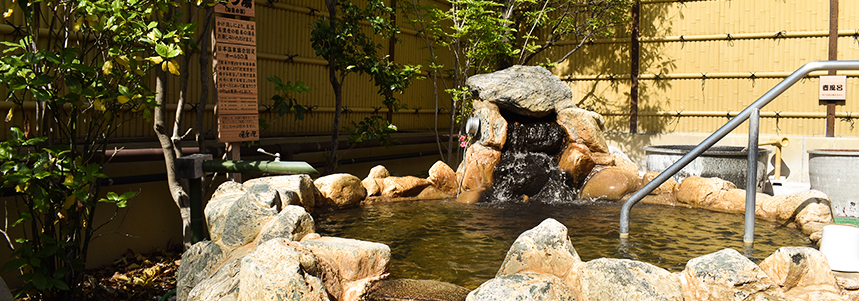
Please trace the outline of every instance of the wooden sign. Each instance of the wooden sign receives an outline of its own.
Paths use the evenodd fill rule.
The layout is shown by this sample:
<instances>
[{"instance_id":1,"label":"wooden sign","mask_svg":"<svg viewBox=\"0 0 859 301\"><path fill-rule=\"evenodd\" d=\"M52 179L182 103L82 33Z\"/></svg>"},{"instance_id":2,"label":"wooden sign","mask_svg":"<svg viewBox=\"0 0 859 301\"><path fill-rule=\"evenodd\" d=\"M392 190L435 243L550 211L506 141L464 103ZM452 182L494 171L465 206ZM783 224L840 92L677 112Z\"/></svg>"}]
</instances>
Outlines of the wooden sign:
<instances>
[{"instance_id":1,"label":"wooden sign","mask_svg":"<svg viewBox=\"0 0 859 301\"><path fill-rule=\"evenodd\" d=\"M252 98L256 99L257 93L257 87L256 46L251 46L219 43L215 45L215 59L214 63L215 75L215 82L219 99L227 97L239 97Z\"/></svg>"},{"instance_id":2,"label":"wooden sign","mask_svg":"<svg viewBox=\"0 0 859 301\"><path fill-rule=\"evenodd\" d=\"M819 99L822 100L846 100L846 75L830 75L828 76L820 76Z\"/></svg>"},{"instance_id":3,"label":"wooden sign","mask_svg":"<svg viewBox=\"0 0 859 301\"><path fill-rule=\"evenodd\" d=\"M219 17L215 17L215 24L213 33L215 42L218 43L228 43L255 46L256 44L255 31L255 22Z\"/></svg>"},{"instance_id":4,"label":"wooden sign","mask_svg":"<svg viewBox=\"0 0 859 301\"><path fill-rule=\"evenodd\" d=\"M254 0L228 0L225 6L220 4L215 6L215 12L219 13L250 17L254 17Z\"/></svg>"},{"instance_id":5,"label":"wooden sign","mask_svg":"<svg viewBox=\"0 0 859 301\"><path fill-rule=\"evenodd\" d=\"M259 118L258 114L226 115L219 114L218 119L218 138L219 142L232 142L255 141L259 141Z\"/></svg>"}]
</instances>

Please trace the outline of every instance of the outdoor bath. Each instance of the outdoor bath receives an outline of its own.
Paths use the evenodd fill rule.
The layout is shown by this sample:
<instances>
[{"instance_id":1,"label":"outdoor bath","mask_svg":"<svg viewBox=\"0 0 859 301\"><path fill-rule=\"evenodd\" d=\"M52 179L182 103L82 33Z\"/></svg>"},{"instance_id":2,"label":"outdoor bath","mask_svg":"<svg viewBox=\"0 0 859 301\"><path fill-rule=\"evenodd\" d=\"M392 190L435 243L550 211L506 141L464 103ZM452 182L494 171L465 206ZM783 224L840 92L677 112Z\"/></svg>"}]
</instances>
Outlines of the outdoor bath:
<instances>
[{"instance_id":1,"label":"outdoor bath","mask_svg":"<svg viewBox=\"0 0 859 301\"><path fill-rule=\"evenodd\" d=\"M496 300L522 298L532 300L729 299L763 298L767 299L806 298L837 300L852 292L837 284L823 254L815 248L824 226L833 223L827 195L813 190L777 196L758 194L755 210L757 237L752 246L742 238L746 191L723 179L692 176L679 181L668 180L649 193L633 213L635 235L618 240L620 202L659 176L657 171L640 175L636 164L619 151L605 145L601 116L570 104L568 89L542 68L516 67L469 80L480 125L474 136L467 138L465 157L456 171L440 160L430 167L426 178L393 175L383 166L374 166L363 180L351 174L334 174L314 179L306 175L258 178L242 183L228 182L220 186L205 209L211 240L198 243L185 253L179 273L178 296L192 300L206 300L232 296L243 299L289 294L295 300L401 300L427 298L431 300Z\"/></svg>"}]
</instances>

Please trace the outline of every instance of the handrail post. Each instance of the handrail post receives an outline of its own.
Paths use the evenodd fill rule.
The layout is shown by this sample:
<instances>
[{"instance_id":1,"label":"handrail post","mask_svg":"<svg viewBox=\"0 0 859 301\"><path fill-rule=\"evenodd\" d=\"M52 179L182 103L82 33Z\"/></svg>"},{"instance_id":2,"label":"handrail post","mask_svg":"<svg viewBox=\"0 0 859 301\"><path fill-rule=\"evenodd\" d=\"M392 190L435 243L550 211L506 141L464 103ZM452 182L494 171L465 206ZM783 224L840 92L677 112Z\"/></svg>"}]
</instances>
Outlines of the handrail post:
<instances>
[{"instance_id":1,"label":"handrail post","mask_svg":"<svg viewBox=\"0 0 859 301\"><path fill-rule=\"evenodd\" d=\"M760 110L755 107L751 112L749 119L748 166L746 184L746 201L744 227L744 236L743 240L745 244L752 244L754 240L755 217L756 199L758 152L759 148L758 144L759 136L759 122Z\"/></svg>"},{"instance_id":2,"label":"handrail post","mask_svg":"<svg viewBox=\"0 0 859 301\"><path fill-rule=\"evenodd\" d=\"M620 215L619 233L622 240L628 238L629 232L629 219L631 208L668 179L724 137L749 118L752 110L759 110L796 83L813 71L822 70L859 70L859 60L849 61L820 61L807 63L795 71L745 109L723 126L708 137L697 146L643 187L638 190L622 205Z\"/></svg>"}]
</instances>

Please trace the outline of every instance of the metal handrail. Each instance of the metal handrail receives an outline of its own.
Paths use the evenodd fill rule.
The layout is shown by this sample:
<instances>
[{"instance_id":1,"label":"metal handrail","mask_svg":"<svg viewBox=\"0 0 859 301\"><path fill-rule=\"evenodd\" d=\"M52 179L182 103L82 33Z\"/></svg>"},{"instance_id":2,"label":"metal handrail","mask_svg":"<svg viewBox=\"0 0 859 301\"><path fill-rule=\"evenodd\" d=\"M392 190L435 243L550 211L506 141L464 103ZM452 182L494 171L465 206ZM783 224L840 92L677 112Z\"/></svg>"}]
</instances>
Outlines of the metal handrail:
<instances>
[{"instance_id":1,"label":"metal handrail","mask_svg":"<svg viewBox=\"0 0 859 301\"><path fill-rule=\"evenodd\" d=\"M852 61L819 61L807 63L798 69L754 102L723 126L712 134L672 165L643 187L634 193L622 206L620 214L620 236L622 240L629 237L629 216L632 207L695 159L748 119L754 113L758 111L811 72L821 70L859 70L859 60ZM751 215L754 216L753 205ZM750 189L755 186L746 186ZM750 194L754 197L754 193Z\"/></svg>"}]
</instances>

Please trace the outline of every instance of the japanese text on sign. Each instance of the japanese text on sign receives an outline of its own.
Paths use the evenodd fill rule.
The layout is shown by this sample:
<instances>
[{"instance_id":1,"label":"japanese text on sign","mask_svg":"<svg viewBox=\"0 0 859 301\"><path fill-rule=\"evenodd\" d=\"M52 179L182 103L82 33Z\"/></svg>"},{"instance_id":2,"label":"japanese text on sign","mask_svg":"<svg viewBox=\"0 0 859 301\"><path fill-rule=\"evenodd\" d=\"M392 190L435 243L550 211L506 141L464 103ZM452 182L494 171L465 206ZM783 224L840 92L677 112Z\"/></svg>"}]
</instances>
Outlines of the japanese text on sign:
<instances>
[{"instance_id":1,"label":"japanese text on sign","mask_svg":"<svg viewBox=\"0 0 859 301\"><path fill-rule=\"evenodd\" d=\"M248 45L256 45L255 28L255 22L251 21L246 21L228 18L216 17L214 31L213 33L215 41L221 43L228 43Z\"/></svg>"},{"instance_id":2,"label":"japanese text on sign","mask_svg":"<svg viewBox=\"0 0 859 301\"><path fill-rule=\"evenodd\" d=\"M219 4L215 6L215 12L218 13L229 14L250 17L254 16L254 0L230 0L224 5Z\"/></svg>"},{"instance_id":3,"label":"japanese text on sign","mask_svg":"<svg viewBox=\"0 0 859 301\"><path fill-rule=\"evenodd\" d=\"M820 80L819 97L820 100L846 100L846 76L842 75L833 75L829 76L820 76Z\"/></svg>"}]
</instances>

